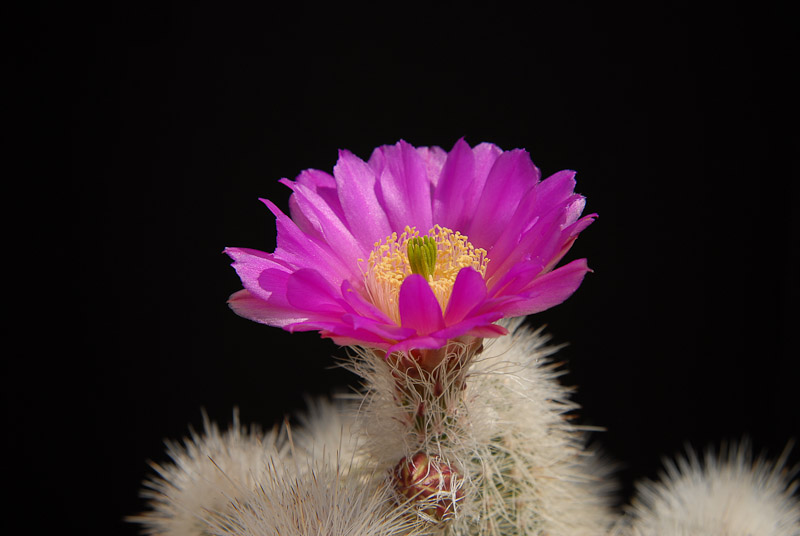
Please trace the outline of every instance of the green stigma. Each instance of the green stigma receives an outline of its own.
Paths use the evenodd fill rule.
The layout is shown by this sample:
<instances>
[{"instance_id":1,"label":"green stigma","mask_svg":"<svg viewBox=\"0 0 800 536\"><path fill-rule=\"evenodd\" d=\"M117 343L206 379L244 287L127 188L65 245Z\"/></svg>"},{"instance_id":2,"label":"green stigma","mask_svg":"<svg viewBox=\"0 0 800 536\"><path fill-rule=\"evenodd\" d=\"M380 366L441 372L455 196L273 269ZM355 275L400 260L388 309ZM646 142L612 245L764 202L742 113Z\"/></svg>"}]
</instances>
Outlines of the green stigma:
<instances>
[{"instance_id":1,"label":"green stigma","mask_svg":"<svg viewBox=\"0 0 800 536\"><path fill-rule=\"evenodd\" d=\"M437 256L437 245L434 239L428 236L410 238L407 243L407 254L408 260L412 273L421 275L429 280L434 274Z\"/></svg>"}]
</instances>

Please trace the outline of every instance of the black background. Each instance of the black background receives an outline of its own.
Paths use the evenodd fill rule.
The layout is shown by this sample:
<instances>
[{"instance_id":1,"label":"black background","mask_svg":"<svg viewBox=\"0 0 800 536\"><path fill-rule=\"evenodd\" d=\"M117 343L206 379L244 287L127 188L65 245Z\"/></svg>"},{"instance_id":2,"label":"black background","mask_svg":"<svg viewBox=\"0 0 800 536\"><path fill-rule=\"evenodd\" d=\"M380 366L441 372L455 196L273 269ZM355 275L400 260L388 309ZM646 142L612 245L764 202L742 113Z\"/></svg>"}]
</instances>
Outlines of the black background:
<instances>
[{"instance_id":1,"label":"black background","mask_svg":"<svg viewBox=\"0 0 800 536\"><path fill-rule=\"evenodd\" d=\"M121 518L144 508L137 495L149 459L164 461L163 438L179 438L201 423L201 407L223 424L237 405L244 421L270 425L304 406L303 394L324 394L357 381L342 370L329 369L345 351L311 333L292 335L238 318L224 303L241 286L222 251L225 246L274 248L273 218L257 197L268 197L285 209L289 191L276 182L311 167L331 171L340 147L367 159L373 147L398 141L451 148L457 139L528 149L545 176L567 167L578 171L578 190L601 217L581 235L569 258L587 257L594 271L569 301L532 319L567 346L560 354L570 371L563 381L576 386L581 422L608 428L594 439L620 465L621 503L629 497L635 478L656 476L661 457L681 451L687 441L698 447L750 436L756 449L775 457L800 429L794 392L800 380L797 348L797 142L795 106L796 34L787 12L766 1L752 7L657 1L632 4L568 2L518 5L409 4L318 7L300 2L281 9L134 3L87 7L40 5L20 16L14 66L22 121L10 131L24 194L8 197L8 214L19 204L26 209L8 230L35 231L13 255L23 273L9 285L20 291L21 345L3 360L11 471L6 478L19 500L4 522L48 523L88 534L135 533Z\"/></svg>"}]
</instances>

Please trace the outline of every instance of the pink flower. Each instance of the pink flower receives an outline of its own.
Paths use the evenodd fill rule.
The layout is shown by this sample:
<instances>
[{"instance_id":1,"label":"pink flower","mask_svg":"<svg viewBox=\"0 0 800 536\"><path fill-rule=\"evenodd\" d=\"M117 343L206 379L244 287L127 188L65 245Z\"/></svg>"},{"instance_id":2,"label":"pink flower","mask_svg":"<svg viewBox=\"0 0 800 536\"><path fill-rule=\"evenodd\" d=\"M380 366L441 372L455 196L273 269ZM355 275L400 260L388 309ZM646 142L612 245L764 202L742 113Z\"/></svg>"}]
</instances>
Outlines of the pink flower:
<instances>
[{"instance_id":1,"label":"pink flower","mask_svg":"<svg viewBox=\"0 0 800 536\"><path fill-rule=\"evenodd\" d=\"M414 147L403 141L375 149L367 163L343 149L332 175L316 170L303 171L295 181L280 180L291 189L289 218L269 200L262 200L276 217L277 247L273 254L245 248L226 248L245 289L232 295L229 304L238 315L292 331L316 330L342 345L358 345L393 352L409 352L413 349L439 349L456 337L497 337L507 331L494 323L502 318L532 314L561 303L577 289L588 269L585 258L555 269L577 237L595 218L594 214L580 218L586 200L574 192L574 171L561 171L542 181L526 150L505 151L487 142L472 148L460 139L449 153L438 147Z\"/></svg>"}]
</instances>

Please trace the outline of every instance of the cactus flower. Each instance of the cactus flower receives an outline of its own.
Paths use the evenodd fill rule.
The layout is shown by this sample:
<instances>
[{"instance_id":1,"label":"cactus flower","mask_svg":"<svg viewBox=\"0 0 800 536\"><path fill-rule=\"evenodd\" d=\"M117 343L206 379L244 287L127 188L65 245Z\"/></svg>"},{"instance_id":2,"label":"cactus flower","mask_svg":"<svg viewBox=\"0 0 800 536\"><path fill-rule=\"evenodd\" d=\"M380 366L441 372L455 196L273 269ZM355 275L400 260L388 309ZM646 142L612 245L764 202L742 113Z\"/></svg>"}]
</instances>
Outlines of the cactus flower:
<instances>
[{"instance_id":1,"label":"cactus flower","mask_svg":"<svg viewBox=\"0 0 800 536\"><path fill-rule=\"evenodd\" d=\"M593 221L595 214L581 217L586 199L574 192L574 171L561 171L544 180L525 150L504 151L486 142L472 148L460 139L448 153L437 147L414 147L404 141L377 148L366 162L343 149L331 175L319 170L305 170L294 181L280 180L291 189L289 217L269 200L262 200L276 217L277 247L273 253L235 247L225 249L245 288L231 296L229 304L237 314L255 321L293 331L314 330L342 345L358 345L391 353L441 349L457 337L497 337L507 332L495 323L502 318L532 314L561 303L577 289L588 269L585 258L557 267L581 231Z\"/></svg>"}]
</instances>

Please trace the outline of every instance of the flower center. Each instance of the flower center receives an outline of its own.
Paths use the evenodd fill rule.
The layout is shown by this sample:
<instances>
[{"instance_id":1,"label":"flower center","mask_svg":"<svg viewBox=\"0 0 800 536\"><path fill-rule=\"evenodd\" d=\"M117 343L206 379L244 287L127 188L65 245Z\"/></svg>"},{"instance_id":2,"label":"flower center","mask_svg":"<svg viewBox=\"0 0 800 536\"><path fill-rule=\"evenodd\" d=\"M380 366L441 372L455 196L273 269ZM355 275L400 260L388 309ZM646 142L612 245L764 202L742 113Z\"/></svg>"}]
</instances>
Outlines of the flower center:
<instances>
[{"instance_id":1,"label":"flower center","mask_svg":"<svg viewBox=\"0 0 800 536\"><path fill-rule=\"evenodd\" d=\"M473 246L466 237L458 232L436 225L425 235L421 236L416 228L407 226L402 234L395 233L376 243L366 263L365 278L366 289L372 302L377 306L399 325L398 295L403 281L408 275L419 274L426 278L443 311L446 309L457 274L463 267L472 267L484 277L489 260L485 250Z\"/></svg>"}]
</instances>

